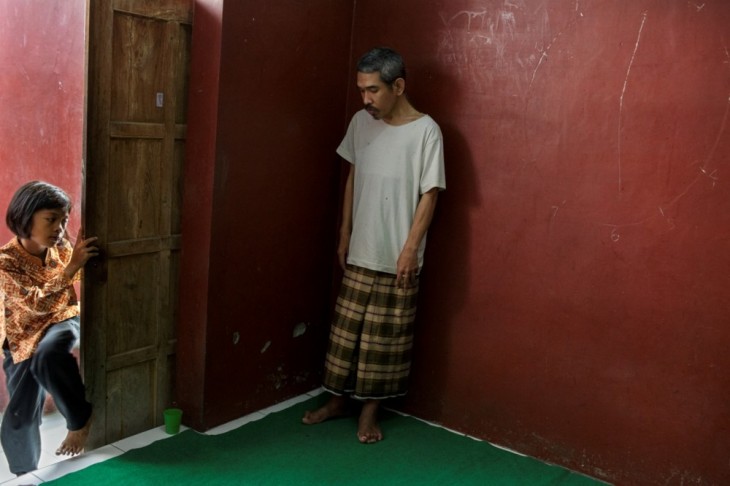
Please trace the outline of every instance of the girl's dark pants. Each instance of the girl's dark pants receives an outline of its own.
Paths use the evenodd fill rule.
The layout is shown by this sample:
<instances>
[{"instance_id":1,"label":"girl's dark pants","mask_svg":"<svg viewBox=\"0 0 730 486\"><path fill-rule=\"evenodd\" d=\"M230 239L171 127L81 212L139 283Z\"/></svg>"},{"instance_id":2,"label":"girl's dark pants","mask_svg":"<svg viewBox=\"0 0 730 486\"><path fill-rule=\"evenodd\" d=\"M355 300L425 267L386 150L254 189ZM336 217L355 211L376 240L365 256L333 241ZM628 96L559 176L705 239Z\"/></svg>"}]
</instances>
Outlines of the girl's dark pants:
<instances>
[{"instance_id":1,"label":"girl's dark pants","mask_svg":"<svg viewBox=\"0 0 730 486\"><path fill-rule=\"evenodd\" d=\"M68 430L78 430L84 427L91 415L91 404L86 401L85 390L76 359L71 353L80 336L80 326L78 316L52 325L45 334L32 357L19 363L14 363L6 343L3 347L4 355L3 367L5 371L8 391L10 399L0 427L0 438L11 472L19 475L37 469L41 451L40 429L46 392L51 394L58 410L65 417Z\"/></svg>"}]
</instances>

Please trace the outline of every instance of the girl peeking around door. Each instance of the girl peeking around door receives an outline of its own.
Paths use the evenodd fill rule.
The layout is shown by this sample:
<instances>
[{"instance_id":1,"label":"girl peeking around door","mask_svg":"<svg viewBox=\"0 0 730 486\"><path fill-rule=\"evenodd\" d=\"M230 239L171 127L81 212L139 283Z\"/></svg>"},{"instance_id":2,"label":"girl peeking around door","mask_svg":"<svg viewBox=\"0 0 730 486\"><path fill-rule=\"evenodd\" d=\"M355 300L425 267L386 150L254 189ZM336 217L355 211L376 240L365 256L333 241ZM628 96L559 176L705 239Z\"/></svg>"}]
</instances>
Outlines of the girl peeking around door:
<instances>
[{"instance_id":1,"label":"girl peeking around door","mask_svg":"<svg viewBox=\"0 0 730 486\"><path fill-rule=\"evenodd\" d=\"M59 187L40 181L32 181L20 187L12 198L6 213L6 223L15 236L0 249L0 332L9 401L0 426L0 438L11 472L21 475L37 468L41 452L40 427L46 393L50 393L59 411L66 418L68 434L57 450L57 455L76 455L83 451L92 421L92 406L86 399L84 386L76 359L71 352L80 337L80 308L73 283L80 279L80 271L89 259L97 255L96 237L85 238L80 228L74 245L66 238L66 230L72 205L69 196Z\"/></svg>"}]
</instances>

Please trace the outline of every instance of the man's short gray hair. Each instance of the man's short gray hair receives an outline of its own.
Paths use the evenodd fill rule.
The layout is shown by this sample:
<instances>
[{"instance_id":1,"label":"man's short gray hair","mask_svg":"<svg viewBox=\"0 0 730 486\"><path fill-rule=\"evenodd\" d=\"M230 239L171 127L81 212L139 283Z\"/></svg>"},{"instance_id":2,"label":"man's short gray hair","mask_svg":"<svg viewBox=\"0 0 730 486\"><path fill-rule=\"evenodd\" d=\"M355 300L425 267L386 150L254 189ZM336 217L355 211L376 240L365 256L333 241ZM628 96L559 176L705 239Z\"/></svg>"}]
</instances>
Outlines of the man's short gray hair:
<instances>
[{"instance_id":1,"label":"man's short gray hair","mask_svg":"<svg viewBox=\"0 0 730 486\"><path fill-rule=\"evenodd\" d=\"M361 57L357 65L358 72L367 73L379 72L381 81L391 86L398 78L406 79L406 71L404 62L400 54L390 48L384 47L377 47L372 49Z\"/></svg>"}]
</instances>

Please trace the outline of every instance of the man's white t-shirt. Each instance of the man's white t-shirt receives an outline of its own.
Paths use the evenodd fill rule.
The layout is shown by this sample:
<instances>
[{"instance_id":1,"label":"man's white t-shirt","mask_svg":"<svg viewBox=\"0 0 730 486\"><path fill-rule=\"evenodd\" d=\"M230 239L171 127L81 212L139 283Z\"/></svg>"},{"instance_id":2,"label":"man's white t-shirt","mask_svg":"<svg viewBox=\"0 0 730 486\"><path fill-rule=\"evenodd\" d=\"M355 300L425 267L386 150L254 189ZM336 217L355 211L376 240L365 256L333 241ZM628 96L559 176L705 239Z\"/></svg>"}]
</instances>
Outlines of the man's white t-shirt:
<instances>
[{"instance_id":1,"label":"man's white t-shirt","mask_svg":"<svg viewBox=\"0 0 730 486\"><path fill-rule=\"evenodd\" d=\"M375 119L364 110L359 110L353 117L343 140L337 150L338 154L355 166L355 174L353 192L353 226L347 263L368 269L395 274L397 260L407 239L421 194L434 188L445 189L445 175L442 136L439 127L431 117L426 115L404 125L394 126ZM418 250L419 270L422 265L426 240L425 235Z\"/></svg>"}]
</instances>

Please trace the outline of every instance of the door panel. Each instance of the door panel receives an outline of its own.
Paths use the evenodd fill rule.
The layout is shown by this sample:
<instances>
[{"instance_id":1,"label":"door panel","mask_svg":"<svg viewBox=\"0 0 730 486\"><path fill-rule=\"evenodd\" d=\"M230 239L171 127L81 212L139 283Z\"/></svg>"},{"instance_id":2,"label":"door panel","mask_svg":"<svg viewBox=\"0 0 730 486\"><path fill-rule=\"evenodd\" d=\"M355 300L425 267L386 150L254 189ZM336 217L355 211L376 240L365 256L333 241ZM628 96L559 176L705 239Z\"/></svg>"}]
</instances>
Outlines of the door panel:
<instances>
[{"instance_id":1,"label":"door panel","mask_svg":"<svg viewBox=\"0 0 730 486\"><path fill-rule=\"evenodd\" d=\"M151 428L162 423L162 410L172 404L180 232L187 84L192 8L190 0L92 0L90 5L89 94L84 212L85 234L98 236L103 254L89 264L85 274L83 304L83 360L87 386L96 412L89 447L99 446Z\"/></svg>"}]
</instances>

